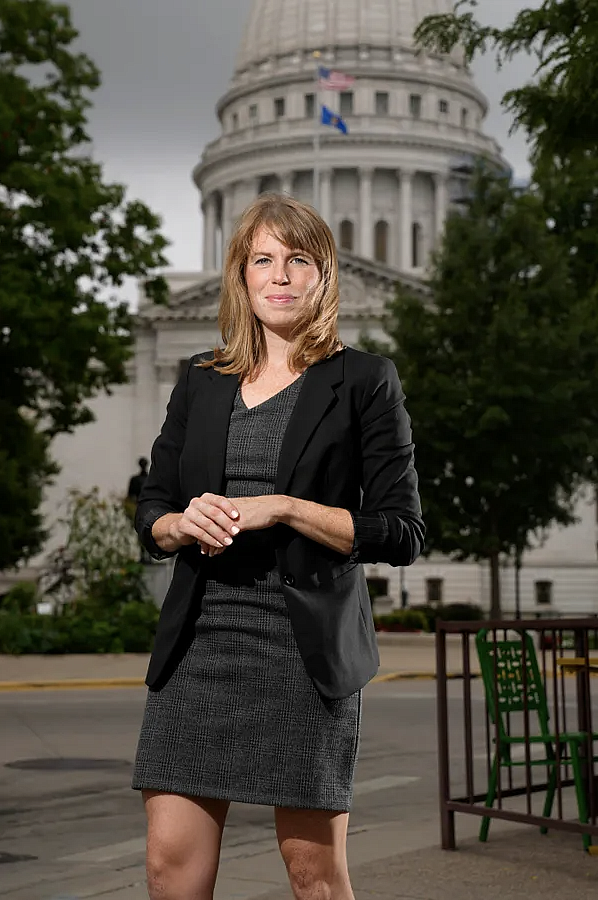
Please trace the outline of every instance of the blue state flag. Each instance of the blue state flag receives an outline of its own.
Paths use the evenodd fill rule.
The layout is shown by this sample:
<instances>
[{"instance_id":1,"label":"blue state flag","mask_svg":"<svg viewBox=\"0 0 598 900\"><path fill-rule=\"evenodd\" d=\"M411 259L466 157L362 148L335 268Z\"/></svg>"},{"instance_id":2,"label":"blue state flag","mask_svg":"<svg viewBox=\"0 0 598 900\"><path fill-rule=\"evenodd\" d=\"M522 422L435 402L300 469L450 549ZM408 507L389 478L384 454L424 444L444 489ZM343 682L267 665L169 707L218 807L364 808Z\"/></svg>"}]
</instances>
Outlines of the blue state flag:
<instances>
[{"instance_id":1,"label":"blue state flag","mask_svg":"<svg viewBox=\"0 0 598 900\"><path fill-rule=\"evenodd\" d=\"M326 106L322 104L321 124L331 126L336 128L344 134L348 134L348 127L343 118L336 114Z\"/></svg>"}]
</instances>

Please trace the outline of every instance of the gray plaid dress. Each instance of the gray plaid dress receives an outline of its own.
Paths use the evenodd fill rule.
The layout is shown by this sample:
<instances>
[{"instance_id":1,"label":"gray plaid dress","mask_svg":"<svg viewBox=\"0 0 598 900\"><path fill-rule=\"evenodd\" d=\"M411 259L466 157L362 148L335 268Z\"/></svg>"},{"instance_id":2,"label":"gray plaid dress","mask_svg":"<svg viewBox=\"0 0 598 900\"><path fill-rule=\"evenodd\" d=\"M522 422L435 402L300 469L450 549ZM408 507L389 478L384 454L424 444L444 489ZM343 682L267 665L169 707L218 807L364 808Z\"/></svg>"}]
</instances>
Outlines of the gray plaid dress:
<instances>
[{"instance_id":1,"label":"gray plaid dress","mask_svg":"<svg viewBox=\"0 0 598 900\"><path fill-rule=\"evenodd\" d=\"M271 806L348 811L351 805L354 770L358 752L361 712L361 691L343 700L326 700L316 690L299 655L280 584L275 555L277 527L260 531L241 533L223 554L205 562L211 567L194 640L168 683L159 691L149 691L135 763L132 787ZM273 494L279 454L286 426L303 383L304 376L259 406L247 409L238 390L229 426L226 462L226 495L232 497Z\"/></svg>"}]
</instances>

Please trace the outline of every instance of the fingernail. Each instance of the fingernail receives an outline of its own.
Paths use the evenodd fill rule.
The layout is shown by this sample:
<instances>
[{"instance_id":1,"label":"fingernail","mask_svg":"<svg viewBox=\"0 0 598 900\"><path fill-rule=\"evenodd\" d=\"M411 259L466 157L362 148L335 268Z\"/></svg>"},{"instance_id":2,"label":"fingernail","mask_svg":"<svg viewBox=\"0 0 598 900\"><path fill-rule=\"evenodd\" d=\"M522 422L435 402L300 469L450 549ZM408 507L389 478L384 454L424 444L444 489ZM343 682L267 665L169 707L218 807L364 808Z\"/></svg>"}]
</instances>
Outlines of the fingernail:
<instances>
[{"instance_id":1,"label":"fingernail","mask_svg":"<svg viewBox=\"0 0 598 900\"><path fill-rule=\"evenodd\" d=\"M238 534L240 530L237 526L233 526L231 530L232 534L236 535L237 534Z\"/></svg>"},{"instance_id":2,"label":"fingernail","mask_svg":"<svg viewBox=\"0 0 598 900\"><path fill-rule=\"evenodd\" d=\"M206 555L206 550L202 549L201 552L202 555Z\"/></svg>"},{"instance_id":3,"label":"fingernail","mask_svg":"<svg viewBox=\"0 0 598 900\"><path fill-rule=\"evenodd\" d=\"M228 546L230 546L233 542L232 538L229 537L225 539L224 543Z\"/></svg>"},{"instance_id":4,"label":"fingernail","mask_svg":"<svg viewBox=\"0 0 598 900\"><path fill-rule=\"evenodd\" d=\"M239 514L236 510L231 513L232 518L238 518Z\"/></svg>"}]
</instances>

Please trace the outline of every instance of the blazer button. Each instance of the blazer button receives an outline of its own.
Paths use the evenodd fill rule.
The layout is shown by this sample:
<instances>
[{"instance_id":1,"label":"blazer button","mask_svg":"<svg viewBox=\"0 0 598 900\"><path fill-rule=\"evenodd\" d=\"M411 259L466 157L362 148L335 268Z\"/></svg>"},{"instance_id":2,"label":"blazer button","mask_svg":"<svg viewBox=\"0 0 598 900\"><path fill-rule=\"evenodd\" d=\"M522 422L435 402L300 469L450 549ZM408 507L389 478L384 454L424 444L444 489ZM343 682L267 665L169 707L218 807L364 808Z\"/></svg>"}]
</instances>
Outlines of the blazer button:
<instances>
[{"instance_id":1,"label":"blazer button","mask_svg":"<svg viewBox=\"0 0 598 900\"><path fill-rule=\"evenodd\" d=\"M293 587L295 583L295 579L293 575L289 573L288 573L283 576L283 583L289 587Z\"/></svg>"}]
</instances>

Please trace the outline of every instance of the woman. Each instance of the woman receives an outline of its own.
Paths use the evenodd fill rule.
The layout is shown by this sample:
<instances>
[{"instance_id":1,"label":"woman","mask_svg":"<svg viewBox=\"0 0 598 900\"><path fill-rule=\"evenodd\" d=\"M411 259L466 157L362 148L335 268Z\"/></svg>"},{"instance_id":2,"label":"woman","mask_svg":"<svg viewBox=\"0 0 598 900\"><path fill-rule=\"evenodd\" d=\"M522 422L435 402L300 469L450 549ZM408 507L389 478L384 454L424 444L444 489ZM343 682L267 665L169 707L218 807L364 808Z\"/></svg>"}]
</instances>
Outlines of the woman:
<instances>
[{"instance_id":1,"label":"woman","mask_svg":"<svg viewBox=\"0 0 598 900\"><path fill-rule=\"evenodd\" d=\"M173 580L163 606L147 681L150 687L132 784L142 790L148 819L148 881L151 900L207 900L213 896L223 829L230 801L273 805L279 845L295 897L352 900L345 848L360 725L361 689L374 675L380 662L362 562L413 563L423 548L423 533L409 421L395 368L389 360L344 347L338 337L338 268L332 232L314 210L287 196L266 195L247 208L230 243L224 271L219 320L225 348L193 357L173 392L137 511L137 527L145 547L157 558L178 554Z\"/></svg>"}]
</instances>

